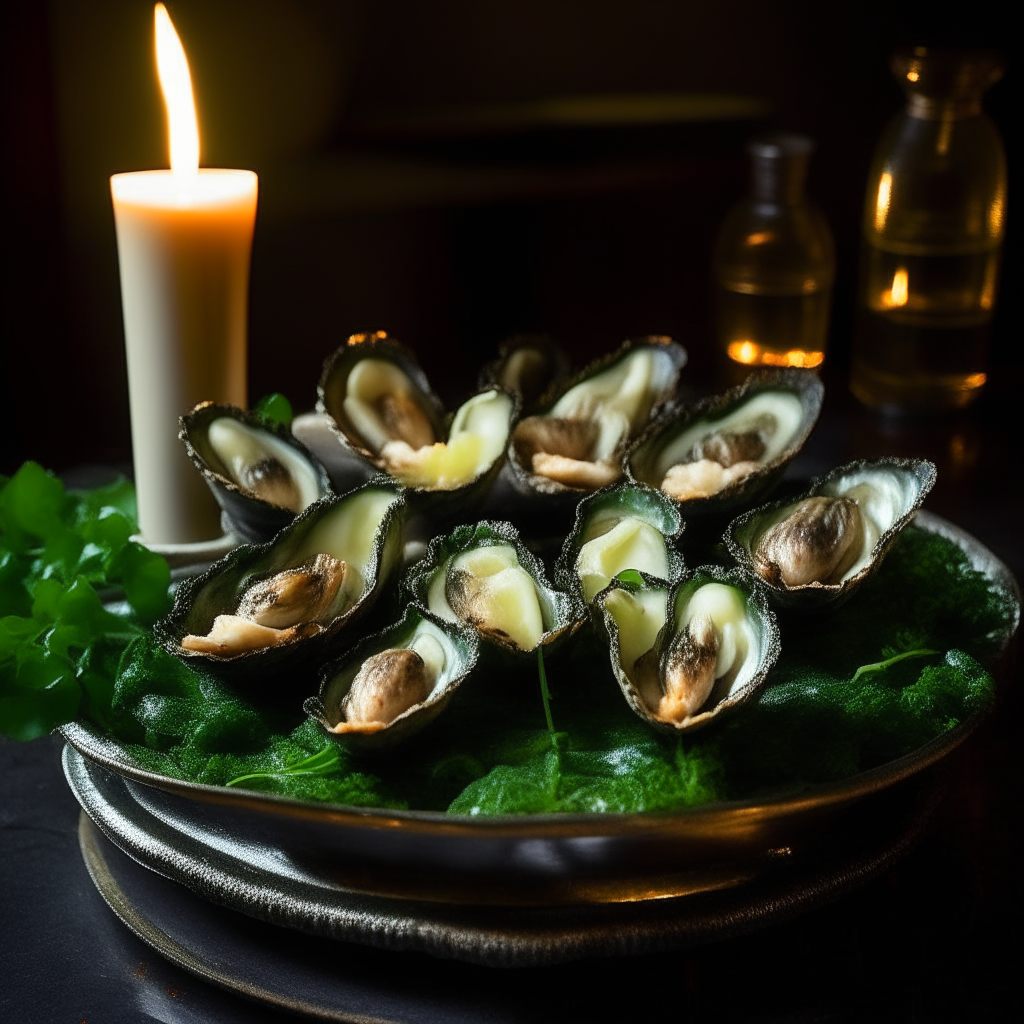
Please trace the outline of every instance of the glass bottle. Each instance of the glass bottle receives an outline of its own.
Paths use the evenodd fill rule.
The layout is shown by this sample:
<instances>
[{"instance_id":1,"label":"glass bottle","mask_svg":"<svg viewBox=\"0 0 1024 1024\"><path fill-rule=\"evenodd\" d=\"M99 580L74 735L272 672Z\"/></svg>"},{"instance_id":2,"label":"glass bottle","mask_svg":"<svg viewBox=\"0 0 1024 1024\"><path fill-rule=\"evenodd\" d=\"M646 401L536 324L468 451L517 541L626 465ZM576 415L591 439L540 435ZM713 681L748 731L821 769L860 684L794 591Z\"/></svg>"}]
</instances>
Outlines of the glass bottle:
<instances>
[{"instance_id":1,"label":"glass bottle","mask_svg":"<svg viewBox=\"0 0 1024 1024\"><path fill-rule=\"evenodd\" d=\"M1001 241L1004 233L1007 173L1003 147L995 126L982 109L982 95L1002 74L1001 62L991 53L938 51L921 47L897 52L890 65L907 96L907 108L893 119L880 141L869 178L865 204L859 309L851 372L851 390L867 406L896 410L939 410L965 407L985 384L989 333L995 303Z\"/></svg>"},{"instance_id":2,"label":"glass bottle","mask_svg":"<svg viewBox=\"0 0 1024 1024\"><path fill-rule=\"evenodd\" d=\"M835 263L834 246L830 229L823 215L805 198L804 187L813 141L802 136L778 134L753 141L748 148L752 163L751 194L731 211L719 233L715 256L718 309L718 333L721 349L732 364L817 367L824 361Z\"/></svg>"}]
</instances>

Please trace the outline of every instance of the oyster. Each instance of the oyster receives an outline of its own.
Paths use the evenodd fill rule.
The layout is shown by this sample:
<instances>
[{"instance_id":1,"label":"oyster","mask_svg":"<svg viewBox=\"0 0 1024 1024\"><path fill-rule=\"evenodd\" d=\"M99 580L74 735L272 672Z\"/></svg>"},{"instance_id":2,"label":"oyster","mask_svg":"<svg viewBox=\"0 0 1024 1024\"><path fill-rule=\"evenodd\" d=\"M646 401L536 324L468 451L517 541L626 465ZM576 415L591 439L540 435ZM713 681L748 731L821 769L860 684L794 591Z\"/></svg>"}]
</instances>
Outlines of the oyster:
<instances>
[{"instance_id":1,"label":"oyster","mask_svg":"<svg viewBox=\"0 0 1024 1024\"><path fill-rule=\"evenodd\" d=\"M440 619L410 604L401 621L368 638L322 671L319 697L309 698L303 707L330 739L359 753L390 747L414 734L440 713L478 661L479 644L474 631Z\"/></svg>"},{"instance_id":2,"label":"oyster","mask_svg":"<svg viewBox=\"0 0 1024 1024\"><path fill-rule=\"evenodd\" d=\"M626 344L611 356L591 364L543 413L522 419L513 433L510 461L513 482L523 493L561 495L573 501L581 492L592 491L611 484L621 476L623 455L630 440L643 428L652 414L675 393L678 376L687 359L685 349L666 338L653 337Z\"/></svg>"},{"instance_id":3,"label":"oyster","mask_svg":"<svg viewBox=\"0 0 1024 1024\"><path fill-rule=\"evenodd\" d=\"M367 611L400 561L405 500L391 483L367 485L343 497L330 497L313 504L270 543L239 547L201 576L185 581L178 590L172 612L154 628L158 639L169 652L181 658L195 659L224 676L264 677L286 666L294 668L298 659L320 655L348 623Z\"/></svg>"},{"instance_id":4,"label":"oyster","mask_svg":"<svg viewBox=\"0 0 1024 1024\"><path fill-rule=\"evenodd\" d=\"M180 420L179 436L189 456L206 481L237 535L254 543L268 540L312 503L332 492L329 478L321 463L284 427L264 420L233 406L205 402L198 405Z\"/></svg>"},{"instance_id":5,"label":"oyster","mask_svg":"<svg viewBox=\"0 0 1024 1024\"><path fill-rule=\"evenodd\" d=\"M493 387L498 387L519 397L523 409L531 411L548 391L559 386L569 373L569 364L564 352L546 336L520 335L507 340L500 345L498 358L485 366L481 373L478 386L482 390Z\"/></svg>"},{"instance_id":6,"label":"oyster","mask_svg":"<svg viewBox=\"0 0 1024 1024\"><path fill-rule=\"evenodd\" d=\"M673 584L682 577L685 567L677 546L684 524L674 503L658 491L636 484L618 484L587 497L578 505L575 526L566 539L555 567L555 580L560 587L577 595L586 605L621 572L630 569Z\"/></svg>"},{"instance_id":7,"label":"oyster","mask_svg":"<svg viewBox=\"0 0 1024 1024\"><path fill-rule=\"evenodd\" d=\"M743 514L730 524L724 540L739 564L762 577L776 603L783 606L810 609L848 598L855 588L876 570L901 530L911 521L936 480L935 465L923 460L883 458L849 463L812 482L807 492L798 498L779 501Z\"/></svg>"},{"instance_id":8,"label":"oyster","mask_svg":"<svg viewBox=\"0 0 1024 1024\"><path fill-rule=\"evenodd\" d=\"M457 526L449 535L432 540L423 559L409 570L405 583L406 593L443 620L471 625L483 639L508 652L528 652L550 644L574 631L582 623L583 606L573 597L549 586L541 562L523 545L514 527L504 522L481 522L473 526Z\"/></svg>"},{"instance_id":9,"label":"oyster","mask_svg":"<svg viewBox=\"0 0 1024 1024\"><path fill-rule=\"evenodd\" d=\"M319 390L318 411L329 416L342 443L404 486L423 492L473 491L481 499L489 483L500 472L517 409L516 398L498 388L490 388L470 398L457 411L451 423L410 352L380 333L371 337L355 336L326 362Z\"/></svg>"},{"instance_id":10,"label":"oyster","mask_svg":"<svg viewBox=\"0 0 1024 1024\"><path fill-rule=\"evenodd\" d=\"M779 480L789 461L799 452L817 421L823 398L823 385L812 371L789 369L756 371L739 387L687 407L671 407L640 437L626 459L630 477L662 491L679 503L685 515L713 514L746 504L767 491Z\"/></svg>"},{"instance_id":11,"label":"oyster","mask_svg":"<svg viewBox=\"0 0 1024 1024\"><path fill-rule=\"evenodd\" d=\"M630 707L642 718L665 732L674 734L700 727L752 697L763 685L780 652L779 629L760 585L743 571L706 565L669 591L647 578L642 585L615 583L600 594L595 602L599 623L608 641L613 672Z\"/></svg>"}]
</instances>

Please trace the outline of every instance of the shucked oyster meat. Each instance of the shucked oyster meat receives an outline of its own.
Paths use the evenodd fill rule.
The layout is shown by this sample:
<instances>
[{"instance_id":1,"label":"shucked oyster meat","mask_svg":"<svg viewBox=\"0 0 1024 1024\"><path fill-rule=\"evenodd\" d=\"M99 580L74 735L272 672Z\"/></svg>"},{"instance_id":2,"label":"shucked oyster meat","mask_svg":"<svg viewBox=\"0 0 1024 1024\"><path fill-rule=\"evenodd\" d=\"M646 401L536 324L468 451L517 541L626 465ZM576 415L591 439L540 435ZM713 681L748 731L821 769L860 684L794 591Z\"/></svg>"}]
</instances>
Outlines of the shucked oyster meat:
<instances>
[{"instance_id":1,"label":"shucked oyster meat","mask_svg":"<svg viewBox=\"0 0 1024 1024\"><path fill-rule=\"evenodd\" d=\"M864 546L865 523L856 501L848 497L817 496L804 499L795 506L782 521L769 528L761 537L753 554L756 572L769 582L787 588L805 586L815 582L828 585L838 583L860 557Z\"/></svg>"},{"instance_id":2,"label":"shucked oyster meat","mask_svg":"<svg viewBox=\"0 0 1024 1024\"><path fill-rule=\"evenodd\" d=\"M439 573L429 589L428 608L442 617L459 620L473 627L482 635L503 645L526 651L535 649L545 633L544 619L537 587L530 573L520 565L515 548L508 543L470 549L454 558L443 573Z\"/></svg>"},{"instance_id":3,"label":"shucked oyster meat","mask_svg":"<svg viewBox=\"0 0 1024 1024\"><path fill-rule=\"evenodd\" d=\"M683 560L675 545L683 529L682 519L675 504L660 492L638 484L621 483L584 498L577 507L576 523L567 537L555 566L555 582L564 589L577 592L586 605L621 572L632 570L663 581L676 582L684 572Z\"/></svg>"},{"instance_id":4,"label":"shucked oyster meat","mask_svg":"<svg viewBox=\"0 0 1024 1024\"><path fill-rule=\"evenodd\" d=\"M208 668L226 677L245 681L270 679L276 672L297 667L297 659L314 658L350 622L367 610L400 560L405 501L398 487L372 483L341 497L326 498L312 505L267 544L241 546L202 575L185 581L177 592L172 612L153 628L166 650L179 657L205 659Z\"/></svg>"},{"instance_id":5,"label":"shucked oyster meat","mask_svg":"<svg viewBox=\"0 0 1024 1024\"><path fill-rule=\"evenodd\" d=\"M658 486L667 494L679 501L712 496L747 477L782 453L798 430L802 417L801 403L796 395L780 392L755 395L718 421L698 421L667 446L661 454L655 474L661 476Z\"/></svg>"},{"instance_id":6,"label":"shucked oyster meat","mask_svg":"<svg viewBox=\"0 0 1024 1024\"><path fill-rule=\"evenodd\" d=\"M293 436L287 427L269 422L233 406L203 402L181 418L179 435L192 462L200 472L230 522L231 529L246 541L267 541L312 503L331 492L330 479L315 457Z\"/></svg>"},{"instance_id":7,"label":"shucked oyster meat","mask_svg":"<svg viewBox=\"0 0 1024 1024\"><path fill-rule=\"evenodd\" d=\"M316 473L307 459L303 459L298 452L267 431L260 431L232 417L222 416L210 422L207 431L209 444L236 483L270 504L298 513L320 497L322 492Z\"/></svg>"},{"instance_id":8,"label":"shucked oyster meat","mask_svg":"<svg viewBox=\"0 0 1024 1024\"><path fill-rule=\"evenodd\" d=\"M409 569L402 585L408 596L442 621L470 627L478 637L512 655L536 650L541 645L548 647L582 626L584 609L577 597L549 585L542 563L522 543L515 528L507 522L484 521L455 527L449 534L432 539L422 559Z\"/></svg>"},{"instance_id":9,"label":"shucked oyster meat","mask_svg":"<svg viewBox=\"0 0 1024 1024\"><path fill-rule=\"evenodd\" d=\"M503 458L515 409L515 399L496 387L473 396L458 409L448 430L443 409L407 350L383 336L369 340L355 340L329 360L321 383L321 408L330 416L350 447L406 486L434 491L450 491L465 487L486 475Z\"/></svg>"},{"instance_id":10,"label":"shucked oyster meat","mask_svg":"<svg viewBox=\"0 0 1024 1024\"><path fill-rule=\"evenodd\" d=\"M422 633L413 638L407 647L392 648L374 654L362 663L340 707L343 718L332 728L336 733L352 732L373 733L385 728L401 715L426 701L446 666L445 649L436 637Z\"/></svg>"},{"instance_id":11,"label":"shucked oyster meat","mask_svg":"<svg viewBox=\"0 0 1024 1024\"><path fill-rule=\"evenodd\" d=\"M771 588L772 596L788 606L820 604L849 594L853 586L876 569L898 534L912 519L934 482L936 469L930 462L886 458L849 464L814 482L802 498L778 502L743 514L729 526L724 540L738 562L759 575Z\"/></svg>"},{"instance_id":12,"label":"shucked oyster meat","mask_svg":"<svg viewBox=\"0 0 1024 1024\"><path fill-rule=\"evenodd\" d=\"M342 611L338 599L346 571L346 563L322 553L302 565L279 572L250 586L243 594L234 614L221 614L216 617L209 633L205 636L187 635L180 641L183 649L221 657L228 657L272 646L321 631L323 623Z\"/></svg>"},{"instance_id":13,"label":"shucked oyster meat","mask_svg":"<svg viewBox=\"0 0 1024 1024\"><path fill-rule=\"evenodd\" d=\"M724 710L744 702L761 686L778 654L778 631L770 612L738 575L707 566L671 593L659 588L609 588L601 597L606 631L614 637L611 654L616 675L627 701L640 716L663 729L678 732L702 725Z\"/></svg>"},{"instance_id":14,"label":"shucked oyster meat","mask_svg":"<svg viewBox=\"0 0 1024 1024\"><path fill-rule=\"evenodd\" d=\"M774 484L809 436L820 411L824 389L817 375L808 370L777 369L754 371L741 386L688 406L678 405L668 408L634 444L627 459L630 477L659 490L685 506L684 515L718 514L732 507L746 505Z\"/></svg>"},{"instance_id":15,"label":"shucked oyster meat","mask_svg":"<svg viewBox=\"0 0 1024 1024\"><path fill-rule=\"evenodd\" d=\"M636 345L606 368L588 376L565 392L546 414L528 417L520 422L513 435L513 446L520 466L535 477L545 478L568 488L594 490L614 482L622 473L622 459L627 443L646 423L654 407L666 400L672 392L684 354L666 341Z\"/></svg>"},{"instance_id":16,"label":"shucked oyster meat","mask_svg":"<svg viewBox=\"0 0 1024 1024\"><path fill-rule=\"evenodd\" d=\"M416 605L408 605L401 621L366 639L322 671L319 696L307 699L305 709L329 739L355 751L371 752L392 745L415 733L440 712L476 663L480 646L474 633L461 626L439 620Z\"/></svg>"}]
</instances>

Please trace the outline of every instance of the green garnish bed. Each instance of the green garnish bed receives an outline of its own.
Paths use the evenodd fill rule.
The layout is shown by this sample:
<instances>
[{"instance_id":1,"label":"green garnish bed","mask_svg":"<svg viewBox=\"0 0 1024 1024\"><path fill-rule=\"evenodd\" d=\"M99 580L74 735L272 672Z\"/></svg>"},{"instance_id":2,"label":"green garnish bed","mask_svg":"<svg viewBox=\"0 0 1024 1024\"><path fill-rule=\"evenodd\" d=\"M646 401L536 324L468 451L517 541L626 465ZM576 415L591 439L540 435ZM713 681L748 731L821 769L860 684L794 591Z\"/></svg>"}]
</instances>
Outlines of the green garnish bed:
<instances>
[{"instance_id":1,"label":"green garnish bed","mask_svg":"<svg viewBox=\"0 0 1024 1024\"><path fill-rule=\"evenodd\" d=\"M95 492L66 494L57 480L29 464L0 490L2 525L0 655L2 723L6 732L27 738L74 719L118 746L127 765L173 779L343 805L468 815L667 811L789 794L816 784L837 782L910 753L988 707L995 685L986 668L1016 624L1015 596L974 568L960 546L940 534L912 527L904 532L880 570L847 605L824 615L781 618L782 655L761 694L726 720L682 739L655 735L628 710L611 674L607 653L584 629L572 644L532 670L477 672L435 723L406 748L372 759L357 759L325 740L301 711L302 698L315 691L315 679L281 679L290 696L276 708L243 699L235 689L170 657L152 641L146 626L166 610L166 565L128 539L134 529L131 488L123 482ZM116 616L102 607L100 592L118 586L127 597Z\"/></svg>"}]
</instances>

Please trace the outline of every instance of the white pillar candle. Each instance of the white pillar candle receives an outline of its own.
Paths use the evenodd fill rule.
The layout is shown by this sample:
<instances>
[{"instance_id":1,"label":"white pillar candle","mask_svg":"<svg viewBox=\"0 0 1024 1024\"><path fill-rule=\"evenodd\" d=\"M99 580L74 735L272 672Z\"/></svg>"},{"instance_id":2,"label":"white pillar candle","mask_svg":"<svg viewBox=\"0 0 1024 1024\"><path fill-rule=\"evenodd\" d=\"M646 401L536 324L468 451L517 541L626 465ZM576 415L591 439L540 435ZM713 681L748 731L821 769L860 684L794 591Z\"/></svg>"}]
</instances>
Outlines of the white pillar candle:
<instances>
[{"instance_id":1,"label":"white pillar candle","mask_svg":"<svg viewBox=\"0 0 1024 1024\"><path fill-rule=\"evenodd\" d=\"M257 195L257 176L246 170L198 169L198 136L187 61L164 9L158 3L156 11L158 65L169 114L172 170L148 171L113 175L111 183L118 249L129 385L134 470L142 540L157 544L185 543L212 538L220 533L218 508L177 438L179 417L203 399L247 406L246 361L249 274Z\"/></svg>"}]
</instances>

